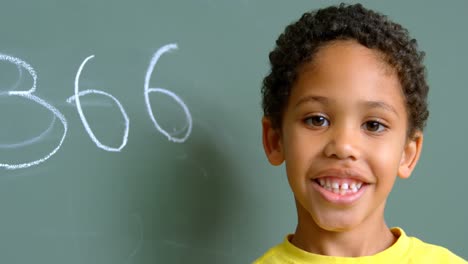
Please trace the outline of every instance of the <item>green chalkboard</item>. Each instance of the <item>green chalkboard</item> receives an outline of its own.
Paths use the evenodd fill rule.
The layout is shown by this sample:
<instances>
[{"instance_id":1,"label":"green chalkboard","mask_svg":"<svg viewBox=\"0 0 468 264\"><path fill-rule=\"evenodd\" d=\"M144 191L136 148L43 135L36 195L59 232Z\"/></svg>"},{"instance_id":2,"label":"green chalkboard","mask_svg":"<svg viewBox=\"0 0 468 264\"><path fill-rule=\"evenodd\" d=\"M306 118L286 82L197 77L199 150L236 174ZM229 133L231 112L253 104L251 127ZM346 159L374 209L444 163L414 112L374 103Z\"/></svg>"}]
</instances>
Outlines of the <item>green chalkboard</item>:
<instances>
[{"instance_id":1,"label":"green chalkboard","mask_svg":"<svg viewBox=\"0 0 468 264\"><path fill-rule=\"evenodd\" d=\"M305 11L339 2L246 0L226 1L203 0L197 1L100 1L9 0L1 2L0 31L0 263L100 263L249 263L294 230L296 218L293 200L285 177L284 168L271 167L264 156L261 144L261 127L260 88L262 79L268 71L268 54L281 31ZM380 11L406 26L427 53L426 61L430 86L430 117L422 159L411 179L398 181L387 205L388 225L402 227L410 234L432 243L443 245L463 257L468 258L467 156L468 142L467 106L468 44L468 1L365 1L366 6Z\"/></svg>"}]
</instances>

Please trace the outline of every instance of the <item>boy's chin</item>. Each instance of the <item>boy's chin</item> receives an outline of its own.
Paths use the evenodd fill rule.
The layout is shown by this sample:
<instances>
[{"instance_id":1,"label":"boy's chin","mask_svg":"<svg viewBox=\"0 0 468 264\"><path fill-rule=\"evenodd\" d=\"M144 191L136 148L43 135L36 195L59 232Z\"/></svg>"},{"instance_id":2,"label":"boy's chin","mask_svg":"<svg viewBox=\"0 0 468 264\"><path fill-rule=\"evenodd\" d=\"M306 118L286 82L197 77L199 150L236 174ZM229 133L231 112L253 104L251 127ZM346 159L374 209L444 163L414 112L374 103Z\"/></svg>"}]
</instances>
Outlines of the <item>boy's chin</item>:
<instances>
[{"instance_id":1,"label":"boy's chin","mask_svg":"<svg viewBox=\"0 0 468 264\"><path fill-rule=\"evenodd\" d=\"M302 225L301 229L309 230L314 229L319 232L325 231L328 232L345 232L358 229L367 222L369 217L366 212L357 208L342 209L336 209L316 207L312 207L307 210L298 203L297 204L298 214L299 220L299 224Z\"/></svg>"},{"instance_id":2,"label":"boy's chin","mask_svg":"<svg viewBox=\"0 0 468 264\"><path fill-rule=\"evenodd\" d=\"M352 217L342 218L321 216L314 219L314 221L316 226L324 231L333 232L343 232L350 231L356 228L363 221L361 221L356 217Z\"/></svg>"},{"instance_id":3,"label":"boy's chin","mask_svg":"<svg viewBox=\"0 0 468 264\"><path fill-rule=\"evenodd\" d=\"M353 230L362 225L365 220L365 216L359 214L360 212L353 211L343 212L337 212L318 212L315 215L312 211L310 214L311 218L309 220L314 223L309 223L316 226L319 230L331 232L345 232Z\"/></svg>"}]
</instances>

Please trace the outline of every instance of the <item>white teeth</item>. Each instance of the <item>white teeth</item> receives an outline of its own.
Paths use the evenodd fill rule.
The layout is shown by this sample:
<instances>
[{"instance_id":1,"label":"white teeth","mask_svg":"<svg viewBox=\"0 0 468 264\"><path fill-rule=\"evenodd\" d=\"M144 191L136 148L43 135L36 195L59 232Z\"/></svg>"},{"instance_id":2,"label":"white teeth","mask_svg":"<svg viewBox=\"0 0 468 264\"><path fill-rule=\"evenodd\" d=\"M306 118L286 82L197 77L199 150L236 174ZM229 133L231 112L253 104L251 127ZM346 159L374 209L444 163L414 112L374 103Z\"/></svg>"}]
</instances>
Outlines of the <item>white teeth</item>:
<instances>
[{"instance_id":1,"label":"white teeth","mask_svg":"<svg viewBox=\"0 0 468 264\"><path fill-rule=\"evenodd\" d=\"M331 192L343 195L347 193L355 193L359 191L363 184L362 182L350 182L352 183L345 182L340 185L338 182L335 182L329 179L320 178L319 180L318 178L318 182L322 187Z\"/></svg>"},{"instance_id":2,"label":"white teeth","mask_svg":"<svg viewBox=\"0 0 468 264\"><path fill-rule=\"evenodd\" d=\"M319 182L321 186L325 186L325 181L322 177L320 180L319 178Z\"/></svg>"}]
</instances>

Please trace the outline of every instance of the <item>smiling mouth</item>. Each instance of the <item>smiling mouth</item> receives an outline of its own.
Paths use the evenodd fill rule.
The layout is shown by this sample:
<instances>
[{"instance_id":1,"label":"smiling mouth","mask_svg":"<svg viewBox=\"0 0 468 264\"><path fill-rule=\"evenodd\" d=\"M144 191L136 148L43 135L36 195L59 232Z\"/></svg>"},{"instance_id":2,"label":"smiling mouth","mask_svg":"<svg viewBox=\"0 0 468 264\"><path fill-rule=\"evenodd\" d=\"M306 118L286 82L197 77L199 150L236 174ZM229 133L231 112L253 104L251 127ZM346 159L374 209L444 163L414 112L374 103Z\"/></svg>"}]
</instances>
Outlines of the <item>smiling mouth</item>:
<instances>
[{"instance_id":1,"label":"smiling mouth","mask_svg":"<svg viewBox=\"0 0 468 264\"><path fill-rule=\"evenodd\" d=\"M353 179L340 178L330 177L322 177L324 178L320 178L313 180L324 189L330 192L341 195L354 194L358 192L362 187L366 185L366 183Z\"/></svg>"}]
</instances>

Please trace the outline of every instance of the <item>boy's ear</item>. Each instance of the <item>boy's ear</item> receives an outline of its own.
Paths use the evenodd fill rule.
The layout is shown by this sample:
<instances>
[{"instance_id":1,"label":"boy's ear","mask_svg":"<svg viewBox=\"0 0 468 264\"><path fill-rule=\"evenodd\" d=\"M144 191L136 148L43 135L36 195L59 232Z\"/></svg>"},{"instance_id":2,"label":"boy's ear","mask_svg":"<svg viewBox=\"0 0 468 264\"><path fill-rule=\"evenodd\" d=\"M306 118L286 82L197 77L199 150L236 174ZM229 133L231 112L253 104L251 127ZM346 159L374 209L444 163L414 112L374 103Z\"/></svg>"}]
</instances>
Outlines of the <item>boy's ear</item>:
<instances>
[{"instance_id":1,"label":"boy's ear","mask_svg":"<svg viewBox=\"0 0 468 264\"><path fill-rule=\"evenodd\" d=\"M284 160L283 152L283 148L281 140L281 135L279 130L273 128L270 118L264 117L262 119L262 125L263 145L265 153L268 159L271 164L276 166L281 165Z\"/></svg>"},{"instance_id":2,"label":"boy's ear","mask_svg":"<svg viewBox=\"0 0 468 264\"><path fill-rule=\"evenodd\" d=\"M417 131L412 138L408 139L407 143L406 143L400 163L398 171L398 176L401 178L409 178L417 163L419 159L422 150L423 140L423 135L421 131Z\"/></svg>"}]
</instances>

